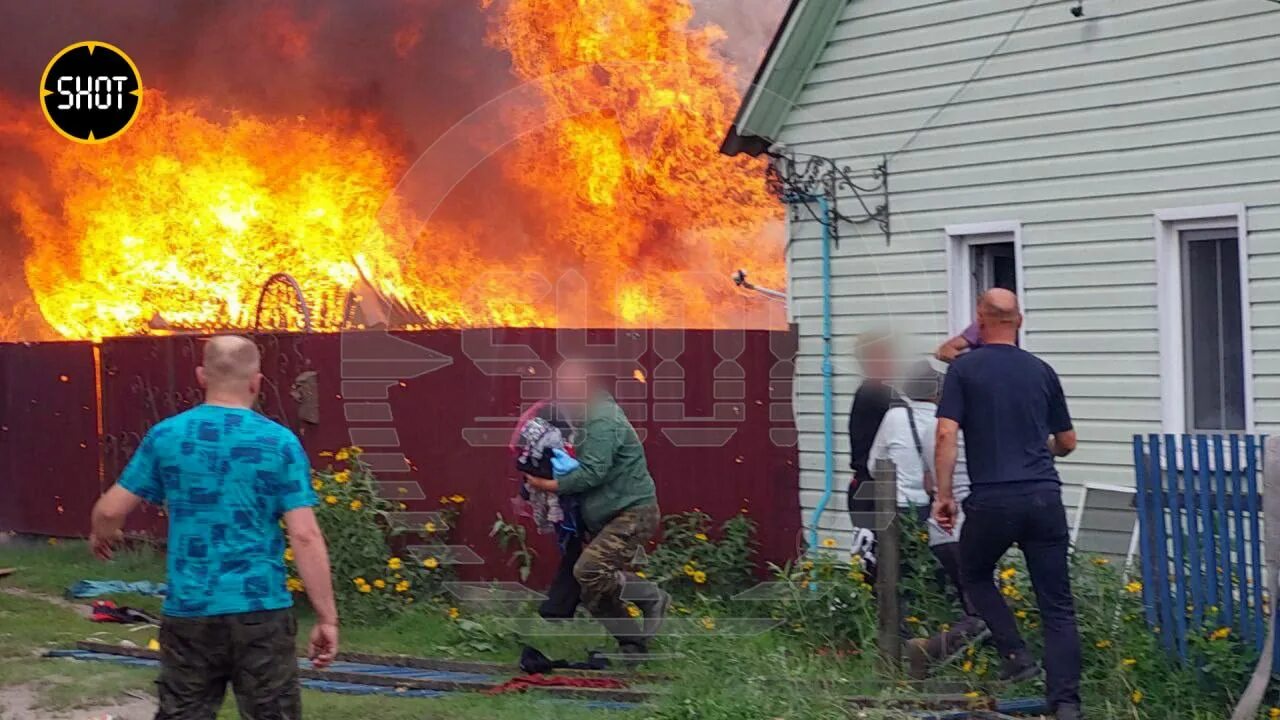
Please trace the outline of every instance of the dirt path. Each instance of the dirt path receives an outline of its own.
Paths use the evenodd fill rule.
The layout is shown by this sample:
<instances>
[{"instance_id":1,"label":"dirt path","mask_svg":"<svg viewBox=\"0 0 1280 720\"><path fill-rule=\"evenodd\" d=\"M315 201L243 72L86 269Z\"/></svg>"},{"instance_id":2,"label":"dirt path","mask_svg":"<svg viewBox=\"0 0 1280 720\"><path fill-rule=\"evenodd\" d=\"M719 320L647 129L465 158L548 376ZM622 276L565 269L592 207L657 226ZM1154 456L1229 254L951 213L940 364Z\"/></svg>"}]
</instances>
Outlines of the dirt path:
<instances>
[{"instance_id":1,"label":"dirt path","mask_svg":"<svg viewBox=\"0 0 1280 720\"><path fill-rule=\"evenodd\" d=\"M86 604L72 602L62 598L17 587L0 587L0 592L13 596L42 601L74 612L86 619L91 616L91 607Z\"/></svg>"},{"instance_id":2,"label":"dirt path","mask_svg":"<svg viewBox=\"0 0 1280 720\"><path fill-rule=\"evenodd\" d=\"M0 688L0 720L103 720L108 717L114 720L150 720L155 714L157 707L155 700L140 693L136 694L131 693L110 703L95 705L68 711L51 713L48 709L38 708L39 695L36 685L30 683Z\"/></svg>"},{"instance_id":3,"label":"dirt path","mask_svg":"<svg viewBox=\"0 0 1280 720\"><path fill-rule=\"evenodd\" d=\"M25 683L0 687L0 720L106 720L149 720L154 717L157 706L155 699L143 693L128 692L110 701L72 710L57 712L39 707L40 687L37 683ZM85 604L72 602L58 597L15 587L0 587L0 592L12 596L37 600L70 610L87 619L91 613L90 607Z\"/></svg>"}]
</instances>

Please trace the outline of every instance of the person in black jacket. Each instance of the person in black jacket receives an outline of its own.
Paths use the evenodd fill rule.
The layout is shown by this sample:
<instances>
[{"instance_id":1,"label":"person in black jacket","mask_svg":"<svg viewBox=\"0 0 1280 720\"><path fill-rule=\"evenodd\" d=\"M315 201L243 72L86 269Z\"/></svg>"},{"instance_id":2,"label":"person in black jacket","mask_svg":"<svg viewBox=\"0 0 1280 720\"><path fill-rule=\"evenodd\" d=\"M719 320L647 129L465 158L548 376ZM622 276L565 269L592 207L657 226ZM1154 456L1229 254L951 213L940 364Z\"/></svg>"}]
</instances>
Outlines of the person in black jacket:
<instances>
[{"instance_id":1,"label":"person in black jacket","mask_svg":"<svg viewBox=\"0 0 1280 720\"><path fill-rule=\"evenodd\" d=\"M874 510L871 499L854 499L856 489L871 478L867 462L877 432L893 398L893 391L890 385L894 372L893 348L889 334L881 331L863 332L857 339L855 351L864 378L856 392L850 411L848 427L850 445L852 477L848 490L848 508L850 512L870 512Z\"/></svg>"}]
</instances>

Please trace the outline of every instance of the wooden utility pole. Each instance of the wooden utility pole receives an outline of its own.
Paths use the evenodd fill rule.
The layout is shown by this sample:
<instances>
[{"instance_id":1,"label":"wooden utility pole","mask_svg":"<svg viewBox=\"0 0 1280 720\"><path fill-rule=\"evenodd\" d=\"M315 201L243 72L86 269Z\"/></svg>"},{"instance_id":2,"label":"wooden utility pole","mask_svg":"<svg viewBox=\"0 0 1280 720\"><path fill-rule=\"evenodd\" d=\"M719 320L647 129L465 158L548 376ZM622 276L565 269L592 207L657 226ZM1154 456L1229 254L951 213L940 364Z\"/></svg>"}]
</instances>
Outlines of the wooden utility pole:
<instances>
[{"instance_id":1,"label":"wooden utility pole","mask_svg":"<svg viewBox=\"0 0 1280 720\"><path fill-rule=\"evenodd\" d=\"M875 503L876 561L876 592L878 612L878 635L877 640L882 666L891 678L897 678L901 671L901 608L899 594L901 555L901 530L897 515L896 468L892 462L880 461L872 471Z\"/></svg>"}]
</instances>

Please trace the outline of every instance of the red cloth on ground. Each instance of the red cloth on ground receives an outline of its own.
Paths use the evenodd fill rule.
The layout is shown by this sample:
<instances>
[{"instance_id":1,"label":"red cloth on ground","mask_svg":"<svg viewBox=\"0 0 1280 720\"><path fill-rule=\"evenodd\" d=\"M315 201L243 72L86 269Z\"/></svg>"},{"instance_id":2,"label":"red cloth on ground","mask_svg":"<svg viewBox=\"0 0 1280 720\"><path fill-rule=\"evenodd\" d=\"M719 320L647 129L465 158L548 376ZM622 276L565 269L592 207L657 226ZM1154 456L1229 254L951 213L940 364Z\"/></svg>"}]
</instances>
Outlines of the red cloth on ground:
<instances>
[{"instance_id":1,"label":"red cloth on ground","mask_svg":"<svg viewBox=\"0 0 1280 720\"><path fill-rule=\"evenodd\" d=\"M532 687L563 687L597 689L625 689L629 686L624 681L612 678L592 678L534 674L514 678L496 687L485 691L485 695L494 695L515 692L522 692Z\"/></svg>"}]
</instances>

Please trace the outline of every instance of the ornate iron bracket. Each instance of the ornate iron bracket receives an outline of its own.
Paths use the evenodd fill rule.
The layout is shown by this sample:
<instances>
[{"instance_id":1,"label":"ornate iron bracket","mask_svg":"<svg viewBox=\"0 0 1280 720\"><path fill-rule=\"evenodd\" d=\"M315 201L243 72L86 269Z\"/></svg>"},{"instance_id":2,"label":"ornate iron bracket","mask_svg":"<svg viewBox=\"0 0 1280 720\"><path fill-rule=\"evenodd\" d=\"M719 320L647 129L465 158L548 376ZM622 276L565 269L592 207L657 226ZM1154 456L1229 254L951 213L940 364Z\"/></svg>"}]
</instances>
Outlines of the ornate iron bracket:
<instances>
[{"instance_id":1,"label":"ornate iron bracket","mask_svg":"<svg viewBox=\"0 0 1280 720\"><path fill-rule=\"evenodd\" d=\"M828 226L835 244L839 243L841 223L860 224L875 222L881 230L887 246L891 241L889 214L889 174L887 157L877 166L870 170L870 179L875 185L868 187L855 182L854 170L847 166L839 166L833 159L814 155L797 156L792 150L769 151L770 162L767 171L767 182L771 191L784 202L804 206L815 220ZM852 194L861 211L851 215L840 212L839 203L842 194ZM827 199L828 217L819 217L807 203L821 197ZM881 201L872 208L868 199L877 195Z\"/></svg>"}]
</instances>

